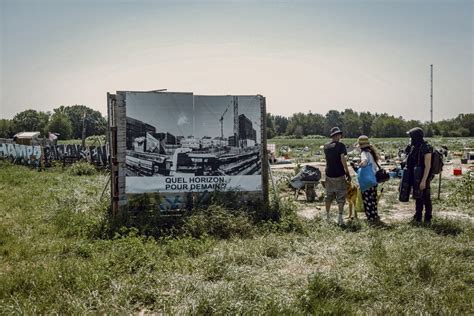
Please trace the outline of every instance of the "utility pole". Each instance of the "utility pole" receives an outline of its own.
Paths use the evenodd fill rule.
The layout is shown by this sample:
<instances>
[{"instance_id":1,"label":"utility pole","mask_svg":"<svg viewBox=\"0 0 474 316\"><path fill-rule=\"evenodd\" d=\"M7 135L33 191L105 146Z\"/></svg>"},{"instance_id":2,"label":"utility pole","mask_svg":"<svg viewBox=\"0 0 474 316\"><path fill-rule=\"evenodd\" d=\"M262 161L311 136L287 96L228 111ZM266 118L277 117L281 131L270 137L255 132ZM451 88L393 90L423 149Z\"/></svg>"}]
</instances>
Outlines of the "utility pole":
<instances>
[{"instance_id":1,"label":"utility pole","mask_svg":"<svg viewBox=\"0 0 474 316\"><path fill-rule=\"evenodd\" d=\"M85 148L86 131L85 118L86 120L86 112L85 110L83 114L82 129L82 147Z\"/></svg>"},{"instance_id":2,"label":"utility pole","mask_svg":"<svg viewBox=\"0 0 474 316\"><path fill-rule=\"evenodd\" d=\"M431 100L430 115L430 122L433 123L433 64L430 65L431 75L431 91L430 96Z\"/></svg>"}]
</instances>

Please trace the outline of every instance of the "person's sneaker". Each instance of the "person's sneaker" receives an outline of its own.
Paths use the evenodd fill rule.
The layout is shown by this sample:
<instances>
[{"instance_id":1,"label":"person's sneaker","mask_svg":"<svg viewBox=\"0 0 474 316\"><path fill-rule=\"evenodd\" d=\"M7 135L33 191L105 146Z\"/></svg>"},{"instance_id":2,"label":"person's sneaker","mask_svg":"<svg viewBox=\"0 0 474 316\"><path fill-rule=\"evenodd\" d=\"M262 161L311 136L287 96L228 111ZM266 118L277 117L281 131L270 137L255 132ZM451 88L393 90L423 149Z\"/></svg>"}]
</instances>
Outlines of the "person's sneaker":
<instances>
[{"instance_id":1,"label":"person's sneaker","mask_svg":"<svg viewBox=\"0 0 474 316\"><path fill-rule=\"evenodd\" d=\"M344 222L342 214L339 214L338 221L338 225L344 225Z\"/></svg>"},{"instance_id":2,"label":"person's sneaker","mask_svg":"<svg viewBox=\"0 0 474 316\"><path fill-rule=\"evenodd\" d=\"M326 214L326 218L327 222L330 222L331 221L330 212L327 212Z\"/></svg>"}]
</instances>

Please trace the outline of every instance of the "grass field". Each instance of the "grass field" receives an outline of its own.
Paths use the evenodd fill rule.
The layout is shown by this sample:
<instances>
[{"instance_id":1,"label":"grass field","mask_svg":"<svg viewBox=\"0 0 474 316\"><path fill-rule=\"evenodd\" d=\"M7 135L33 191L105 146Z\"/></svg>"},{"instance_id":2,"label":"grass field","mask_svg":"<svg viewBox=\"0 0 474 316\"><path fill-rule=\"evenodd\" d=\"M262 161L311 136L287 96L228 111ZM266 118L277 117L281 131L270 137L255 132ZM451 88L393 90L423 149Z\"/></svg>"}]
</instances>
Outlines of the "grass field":
<instances>
[{"instance_id":1,"label":"grass field","mask_svg":"<svg viewBox=\"0 0 474 316\"><path fill-rule=\"evenodd\" d=\"M286 138L275 138L266 140L270 144L272 143L276 145L277 153L282 146L289 146L292 150L291 157L296 157L302 153L297 150L308 146L310 152L303 155L313 154L318 151L321 151L320 146L324 145L329 140L326 138L304 138L300 139ZM438 148L442 145L446 145L450 151L461 151L464 147L474 148L474 138L456 138L439 137L435 138L427 138L428 142ZM399 147L404 149L409 142L409 138L370 138L371 142L380 150L392 154L397 154ZM349 147L357 142L357 138L343 138L341 141Z\"/></svg>"},{"instance_id":2,"label":"grass field","mask_svg":"<svg viewBox=\"0 0 474 316\"><path fill-rule=\"evenodd\" d=\"M474 234L471 220L435 218L431 227L414 226L407 221L395 222L383 227L368 226L363 220L340 227L321 221L318 217L311 220L296 217L297 202L280 201L281 223L257 222L240 212L229 212L221 207L215 206L186 218L173 234L154 238L141 235L134 229L112 230L108 218L106 201L98 201L108 177L100 173L82 176L52 168L44 172L36 172L27 168L0 162L0 314L39 314L128 313L146 311L174 314L382 314L473 314L474 256L472 241ZM456 210L461 213L468 212L473 205L465 203ZM446 182L446 190L454 190L456 184Z\"/></svg>"}]
</instances>

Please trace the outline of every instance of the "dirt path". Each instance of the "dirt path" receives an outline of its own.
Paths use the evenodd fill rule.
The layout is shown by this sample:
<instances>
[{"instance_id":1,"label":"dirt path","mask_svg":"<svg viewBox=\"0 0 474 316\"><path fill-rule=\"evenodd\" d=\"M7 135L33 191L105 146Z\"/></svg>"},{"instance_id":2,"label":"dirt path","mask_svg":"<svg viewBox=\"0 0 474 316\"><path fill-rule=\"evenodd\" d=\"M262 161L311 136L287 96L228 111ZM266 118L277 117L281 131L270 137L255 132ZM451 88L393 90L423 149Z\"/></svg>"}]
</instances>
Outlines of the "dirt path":
<instances>
[{"instance_id":1,"label":"dirt path","mask_svg":"<svg viewBox=\"0 0 474 316\"><path fill-rule=\"evenodd\" d=\"M404 203L398 201L398 191L399 179L392 179L384 185L384 190L379 202L379 214L382 220L386 222L393 222L406 221L411 219L414 213L414 200ZM325 208L324 203L321 199L317 202L311 203L305 202L305 194L300 194L296 201L299 205L299 209L298 214L304 218L311 219L318 217L325 217ZM446 207L434 202L433 211L433 217L444 217L464 219L470 220L474 223L474 217L460 210L453 207ZM451 163L445 165L442 175L443 186L447 180L451 181L455 181L460 178L453 175L453 168L460 165L464 174L474 167L472 162L468 164L461 165L458 158ZM294 164L288 165L272 166L272 170L275 181L285 176L291 176L294 172ZM436 202L438 183L438 176L432 182L432 199ZM320 170L324 170L324 163L314 162L309 164L319 168ZM322 186L318 185L316 189L317 195L320 198L324 193ZM289 189L280 193L287 197L294 196ZM336 216L338 207L334 204L331 209L334 218ZM366 214L358 212L359 218L364 219ZM446 198L446 192L441 191L441 195L442 199ZM345 212L346 217L348 213L348 207L346 203ZM390 166L384 166L387 170ZM352 174L354 178L356 174Z\"/></svg>"},{"instance_id":2,"label":"dirt path","mask_svg":"<svg viewBox=\"0 0 474 316\"><path fill-rule=\"evenodd\" d=\"M389 223L404 221L408 221L414 216L414 202L409 202L407 203L399 203L398 205L394 205L395 209L388 210L380 209L379 214L382 220L383 221ZM302 204L298 214L300 216L307 219L312 219L316 217L325 218L325 209L323 204L316 203L312 206L309 204ZM474 218L467 214L456 211L441 210L437 210L435 205L433 212L433 217L452 218L469 220L474 223ZM333 219L335 219L337 214L337 208L334 204L331 209ZM359 211L358 216L359 219L365 219L365 214ZM345 210L345 216L347 216L348 211L347 204Z\"/></svg>"}]
</instances>

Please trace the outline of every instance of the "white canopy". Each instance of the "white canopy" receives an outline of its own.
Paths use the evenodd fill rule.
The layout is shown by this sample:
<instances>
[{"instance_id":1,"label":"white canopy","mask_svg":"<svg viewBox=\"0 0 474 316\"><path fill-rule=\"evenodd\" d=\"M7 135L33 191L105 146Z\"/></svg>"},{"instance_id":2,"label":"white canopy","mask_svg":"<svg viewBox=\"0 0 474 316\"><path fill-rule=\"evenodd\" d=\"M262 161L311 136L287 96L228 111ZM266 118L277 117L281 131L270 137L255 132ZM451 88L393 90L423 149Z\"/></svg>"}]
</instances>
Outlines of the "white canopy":
<instances>
[{"instance_id":1,"label":"white canopy","mask_svg":"<svg viewBox=\"0 0 474 316\"><path fill-rule=\"evenodd\" d=\"M19 139L26 139L35 138L39 137L40 133L41 132L20 132L13 136Z\"/></svg>"}]
</instances>

